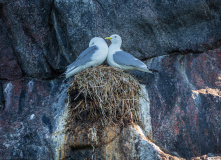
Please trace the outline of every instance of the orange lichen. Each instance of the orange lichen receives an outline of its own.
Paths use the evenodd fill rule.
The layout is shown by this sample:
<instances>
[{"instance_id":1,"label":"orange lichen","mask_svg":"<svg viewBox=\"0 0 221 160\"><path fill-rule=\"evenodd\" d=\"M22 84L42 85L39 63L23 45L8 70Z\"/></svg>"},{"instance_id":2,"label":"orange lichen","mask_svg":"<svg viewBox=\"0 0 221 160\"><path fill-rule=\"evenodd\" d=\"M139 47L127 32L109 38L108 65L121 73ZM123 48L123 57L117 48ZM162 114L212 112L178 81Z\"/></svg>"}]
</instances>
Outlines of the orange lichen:
<instances>
[{"instance_id":1,"label":"orange lichen","mask_svg":"<svg viewBox=\"0 0 221 160\"><path fill-rule=\"evenodd\" d=\"M207 87L204 89L196 90L192 90L192 98L195 99L196 99L196 95L197 96L200 94L205 94L203 95L209 94L215 97L221 97L221 91L218 89L214 89Z\"/></svg>"}]
</instances>

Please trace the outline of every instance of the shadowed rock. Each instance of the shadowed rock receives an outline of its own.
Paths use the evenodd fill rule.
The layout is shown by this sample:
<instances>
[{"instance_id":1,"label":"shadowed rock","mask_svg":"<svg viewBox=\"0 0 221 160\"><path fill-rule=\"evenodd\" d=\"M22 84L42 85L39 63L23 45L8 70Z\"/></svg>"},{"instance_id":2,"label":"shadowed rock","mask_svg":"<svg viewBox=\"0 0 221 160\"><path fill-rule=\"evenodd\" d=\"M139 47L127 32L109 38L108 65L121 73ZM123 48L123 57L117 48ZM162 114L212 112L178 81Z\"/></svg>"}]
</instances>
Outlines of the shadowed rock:
<instances>
[{"instance_id":1,"label":"shadowed rock","mask_svg":"<svg viewBox=\"0 0 221 160\"><path fill-rule=\"evenodd\" d=\"M3 95L3 89L1 81L0 82L0 111L1 113L4 109L5 105L4 93Z\"/></svg>"},{"instance_id":2,"label":"shadowed rock","mask_svg":"<svg viewBox=\"0 0 221 160\"><path fill-rule=\"evenodd\" d=\"M9 33L6 27L4 22L0 19L0 40L1 38L0 45L0 79L4 79L13 80L21 78L23 75L19 64L18 63L17 57L15 56L12 45L11 46L11 41L9 37Z\"/></svg>"}]
</instances>

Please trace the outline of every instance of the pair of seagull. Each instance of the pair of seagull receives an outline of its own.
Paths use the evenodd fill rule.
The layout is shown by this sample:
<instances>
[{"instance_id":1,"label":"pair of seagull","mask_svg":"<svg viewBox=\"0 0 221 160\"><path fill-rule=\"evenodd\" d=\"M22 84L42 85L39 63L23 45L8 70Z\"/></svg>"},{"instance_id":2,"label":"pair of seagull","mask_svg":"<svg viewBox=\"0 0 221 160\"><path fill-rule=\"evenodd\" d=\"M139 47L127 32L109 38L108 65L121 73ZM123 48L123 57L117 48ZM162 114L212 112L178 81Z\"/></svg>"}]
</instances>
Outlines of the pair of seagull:
<instances>
[{"instance_id":1,"label":"pair of seagull","mask_svg":"<svg viewBox=\"0 0 221 160\"><path fill-rule=\"evenodd\" d=\"M105 38L111 41L111 44L108 49L108 46L104 39L99 37L95 37L91 40L89 44L89 48L83 51L75 61L67 67L67 69L65 73L66 74L66 78L68 78L85 69L92 66L94 67L102 64L105 60L107 57L107 62L110 66L117 67L123 70L129 70L127 71L133 70L137 70L145 72L152 73L143 62L136 58L130 54L120 49L122 42L122 40L120 36L116 34L115 34Z\"/></svg>"}]
</instances>

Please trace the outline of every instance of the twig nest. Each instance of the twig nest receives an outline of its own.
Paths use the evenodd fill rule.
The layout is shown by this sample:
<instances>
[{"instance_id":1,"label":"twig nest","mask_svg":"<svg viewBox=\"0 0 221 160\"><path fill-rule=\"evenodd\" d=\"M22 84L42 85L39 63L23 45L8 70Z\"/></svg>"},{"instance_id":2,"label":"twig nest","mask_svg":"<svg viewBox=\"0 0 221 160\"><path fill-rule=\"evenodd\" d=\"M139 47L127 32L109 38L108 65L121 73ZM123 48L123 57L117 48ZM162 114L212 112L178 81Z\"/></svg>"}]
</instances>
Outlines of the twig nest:
<instances>
[{"instance_id":1,"label":"twig nest","mask_svg":"<svg viewBox=\"0 0 221 160\"><path fill-rule=\"evenodd\" d=\"M74 130L74 124L98 123L104 126L113 125L125 126L132 122L139 123L139 107L140 87L139 82L133 77L129 74L124 72L117 68L106 66L99 66L94 68L89 68L75 75L74 79L70 83L68 91L69 115L67 122L67 127L70 131L73 125Z\"/></svg>"}]
</instances>

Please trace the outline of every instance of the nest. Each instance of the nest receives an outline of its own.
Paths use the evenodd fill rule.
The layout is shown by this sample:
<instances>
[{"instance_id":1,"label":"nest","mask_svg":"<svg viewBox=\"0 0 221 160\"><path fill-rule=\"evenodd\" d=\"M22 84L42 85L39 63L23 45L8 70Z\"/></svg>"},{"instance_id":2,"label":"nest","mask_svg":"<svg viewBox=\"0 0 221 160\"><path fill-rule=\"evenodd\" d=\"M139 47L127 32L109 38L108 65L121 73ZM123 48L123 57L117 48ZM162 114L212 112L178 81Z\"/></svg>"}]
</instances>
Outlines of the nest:
<instances>
[{"instance_id":1,"label":"nest","mask_svg":"<svg viewBox=\"0 0 221 160\"><path fill-rule=\"evenodd\" d=\"M74 130L77 124L99 123L104 127L110 125L114 125L125 126L133 122L139 124L139 107L140 87L139 82L133 77L129 74L124 72L117 68L106 66L100 66L93 68L88 68L81 72L75 75L73 80L70 83L68 91L69 114L68 116L66 128L70 130Z\"/></svg>"}]
</instances>

